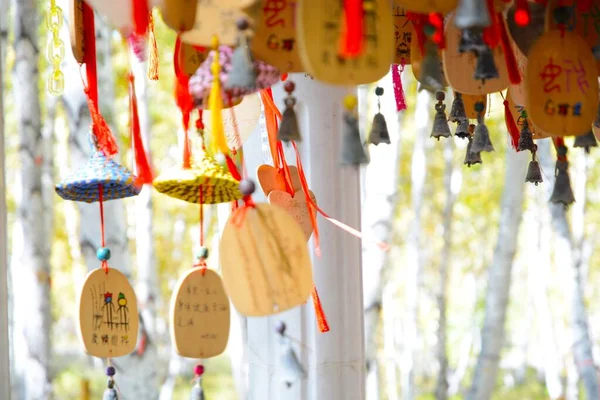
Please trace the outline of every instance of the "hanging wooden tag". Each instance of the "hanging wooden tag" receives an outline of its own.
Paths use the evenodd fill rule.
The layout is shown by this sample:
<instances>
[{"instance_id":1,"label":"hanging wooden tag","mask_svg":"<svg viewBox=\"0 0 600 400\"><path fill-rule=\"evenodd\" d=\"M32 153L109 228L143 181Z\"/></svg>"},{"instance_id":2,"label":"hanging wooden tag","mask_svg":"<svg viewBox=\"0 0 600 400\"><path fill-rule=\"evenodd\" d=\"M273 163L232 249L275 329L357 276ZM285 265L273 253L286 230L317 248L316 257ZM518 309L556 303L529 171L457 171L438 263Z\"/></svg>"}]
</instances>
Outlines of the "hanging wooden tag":
<instances>
[{"instance_id":1,"label":"hanging wooden tag","mask_svg":"<svg viewBox=\"0 0 600 400\"><path fill-rule=\"evenodd\" d=\"M68 26L72 52L75 59L78 63L84 63L84 37L83 14L83 0L69 0L69 15Z\"/></svg>"},{"instance_id":2,"label":"hanging wooden tag","mask_svg":"<svg viewBox=\"0 0 600 400\"><path fill-rule=\"evenodd\" d=\"M421 67L423 62L424 56L418 43L417 39L411 41L411 69L415 78L418 82L421 82ZM438 57L440 61L440 68L442 68L442 73L444 73L442 59L440 50L437 50ZM444 87L448 87L447 79L444 79Z\"/></svg>"},{"instance_id":3,"label":"hanging wooden tag","mask_svg":"<svg viewBox=\"0 0 600 400\"><path fill-rule=\"evenodd\" d=\"M514 18L516 10L516 5L512 5L508 10L506 19L507 23L507 28L511 37L518 48L524 55L528 54L529 50L535 41L544 33L546 25L546 12L547 8L545 4L529 1L530 19L529 25L521 26L516 23Z\"/></svg>"},{"instance_id":4,"label":"hanging wooden tag","mask_svg":"<svg viewBox=\"0 0 600 400\"><path fill-rule=\"evenodd\" d=\"M182 42L179 48L179 55L180 65L182 66L182 70L189 76L193 75L200 66L206 59L211 48L205 47L195 46L188 43Z\"/></svg>"},{"instance_id":5,"label":"hanging wooden tag","mask_svg":"<svg viewBox=\"0 0 600 400\"><path fill-rule=\"evenodd\" d=\"M264 62L277 68L283 73L300 72L304 71L300 58L297 43L295 21L295 12L296 6L295 2L289 1L268 0L260 11L254 36L251 41L251 51L256 57Z\"/></svg>"},{"instance_id":6,"label":"hanging wooden tag","mask_svg":"<svg viewBox=\"0 0 600 400\"><path fill-rule=\"evenodd\" d=\"M231 108L221 110L224 130L229 148L233 150L237 150L241 148L243 144L255 130L259 122L261 110L261 102L258 94L245 95L241 103ZM210 135L211 119L211 113L206 111L203 115L205 129Z\"/></svg>"},{"instance_id":7,"label":"hanging wooden tag","mask_svg":"<svg viewBox=\"0 0 600 400\"><path fill-rule=\"evenodd\" d=\"M401 65L411 65L411 44L413 40L416 41L415 29L412 21L409 20L403 7L399 5L396 1L393 7L394 39L394 58L393 63Z\"/></svg>"},{"instance_id":8,"label":"hanging wooden tag","mask_svg":"<svg viewBox=\"0 0 600 400\"><path fill-rule=\"evenodd\" d=\"M515 102L516 104L527 105L526 86L525 88L526 77L527 59L521 52L514 43L512 45L520 76L521 76L521 82L517 85L510 83L508 92Z\"/></svg>"},{"instance_id":9,"label":"hanging wooden tag","mask_svg":"<svg viewBox=\"0 0 600 400\"><path fill-rule=\"evenodd\" d=\"M518 103L514 100L514 96L511 95L511 89L509 89L507 95L508 106L512 117L520 131L524 124L524 120L527 120L530 131L531 129L533 139L541 139L553 136L537 127L530 118L526 118L522 116L523 111L527 112L526 106Z\"/></svg>"},{"instance_id":10,"label":"hanging wooden tag","mask_svg":"<svg viewBox=\"0 0 600 400\"><path fill-rule=\"evenodd\" d=\"M248 316L267 316L287 310L306 302L312 291L312 269L304 234L301 228L289 213L281 207L259 202L255 207L242 207L232 213L223 231L219 251L224 283L234 305L241 314Z\"/></svg>"},{"instance_id":11,"label":"hanging wooden tag","mask_svg":"<svg viewBox=\"0 0 600 400\"><path fill-rule=\"evenodd\" d=\"M286 185L284 171L269 165L264 164L257 167L257 180L265 196L268 196L273 190L286 191ZM302 186L297 167L295 166L288 166L288 170L289 170L294 192L302 190Z\"/></svg>"},{"instance_id":12,"label":"hanging wooden tag","mask_svg":"<svg viewBox=\"0 0 600 400\"><path fill-rule=\"evenodd\" d=\"M252 20L243 10L221 7L217 2L207 1L202 1L197 4L195 24L192 29L181 33L181 40L185 42L199 46L210 46L212 42L212 38L217 35L220 45L233 46L237 46L238 36L238 30L236 24L238 20L243 19ZM253 23L251 22L250 27L253 31Z\"/></svg>"},{"instance_id":13,"label":"hanging wooden tag","mask_svg":"<svg viewBox=\"0 0 600 400\"><path fill-rule=\"evenodd\" d=\"M305 196L303 190L296 191L292 197L288 192L280 190L273 190L268 195L268 202L283 208L288 212L301 227L307 241L309 240L313 230L309 207ZM312 200L316 203L316 198L313 192L309 190L309 194Z\"/></svg>"},{"instance_id":14,"label":"hanging wooden tag","mask_svg":"<svg viewBox=\"0 0 600 400\"><path fill-rule=\"evenodd\" d=\"M452 14L449 18L445 25L445 30L446 46L442 52L445 75L449 83L456 91L466 94L487 94L502 91L508 87L509 79L506 64L501 46L491 50L493 54L495 64L499 74L499 78L491 79L484 81L474 79L477 62L477 58L472 52L459 53L459 45L461 37L461 30L456 27L454 23L455 14Z\"/></svg>"},{"instance_id":15,"label":"hanging wooden tag","mask_svg":"<svg viewBox=\"0 0 600 400\"><path fill-rule=\"evenodd\" d=\"M184 32L193 29L195 23L198 0L163 0L159 7L161 12L162 18L166 25L177 32Z\"/></svg>"},{"instance_id":16,"label":"hanging wooden tag","mask_svg":"<svg viewBox=\"0 0 600 400\"><path fill-rule=\"evenodd\" d=\"M135 292L125 276L118 270L109 267L108 273L101 269L95 269L88 274L78 299L79 319L79 334L87 353L93 356L101 358L118 357L127 355L135 350L137 339L139 322L138 317L138 310Z\"/></svg>"},{"instance_id":17,"label":"hanging wooden tag","mask_svg":"<svg viewBox=\"0 0 600 400\"><path fill-rule=\"evenodd\" d=\"M484 113L487 112L487 95L479 95L463 94L462 96L466 114L467 118L472 119L477 119L479 113L475 109L475 104L481 101L484 105Z\"/></svg>"},{"instance_id":18,"label":"hanging wooden tag","mask_svg":"<svg viewBox=\"0 0 600 400\"><path fill-rule=\"evenodd\" d=\"M402 5L408 11L420 13L430 13L432 12L447 13L457 8L458 0L395 0L397 5Z\"/></svg>"},{"instance_id":19,"label":"hanging wooden tag","mask_svg":"<svg viewBox=\"0 0 600 400\"><path fill-rule=\"evenodd\" d=\"M600 0L589 0L590 4L590 8L589 11L581 11L577 3L581 3L583 0L561 0L561 2L555 2L551 8L553 10L559 6L564 6L571 7L572 11L571 19L566 23L566 29L575 33L582 37L588 45L590 50L599 45L600 43ZM551 18L550 29L557 29L558 27L555 21ZM600 60L597 60L596 63L599 70L598 74L600 75Z\"/></svg>"},{"instance_id":20,"label":"hanging wooden tag","mask_svg":"<svg viewBox=\"0 0 600 400\"><path fill-rule=\"evenodd\" d=\"M200 268L195 268L186 272L179 280L171 297L170 310L170 332L173 345L177 353L181 356L191 358L207 358L214 357L222 353L226 348L229 336L230 324L230 311L229 300L225 292L221 279L217 273L211 270L204 271Z\"/></svg>"},{"instance_id":21,"label":"hanging wooden tag","mask_svg":"<svg viewBox=\"0 0 600 400\"><path fill-rule=\"evenodd\" d=\"M394 44L392 15L389 11L389 2L385 0L374 0L368 1L372 6L364 11L364 52L356 58L346 59L338 56L343 17L343 3L338 0L302 0L297 3L298 45L303 66L309 74L315 78L331 84L346 85L355 85L373 82L386 75L393 60L393 55L390 51Z\"/></svg>"},{"instance_id":22,"label":"hanging wooden tag","mask_svg":"<svg viewBox=\"0 0 600 400\"><path fill-rule=\"evenodd\" d=\"M544 34L533 46L530 50L528 58L526 89L528 102L527 107L530 119L543 130L559 136L576 136L588 133L592 122L595 118L598 104L598 86L596 62L586 42L579 35L569 32L562 33L556 29Z\"/></svg>"}]
</instances>

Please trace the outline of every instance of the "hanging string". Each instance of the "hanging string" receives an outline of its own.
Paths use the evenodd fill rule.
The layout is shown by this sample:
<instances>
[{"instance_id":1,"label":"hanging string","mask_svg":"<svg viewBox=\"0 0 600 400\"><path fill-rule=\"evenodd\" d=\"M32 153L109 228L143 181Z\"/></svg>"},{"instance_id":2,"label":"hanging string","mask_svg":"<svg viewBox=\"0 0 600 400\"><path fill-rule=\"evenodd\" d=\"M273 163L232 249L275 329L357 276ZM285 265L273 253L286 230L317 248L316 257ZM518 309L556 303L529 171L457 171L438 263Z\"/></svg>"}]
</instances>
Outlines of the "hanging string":
<instances>
[{"instance_id":1,"label":"hanging string","mask_svg":"<svg viewBox=\"0 0 600 400\"><path fill-rule=\"evenodd\" d=\"M203 189L204 185L199 185L199 235L200 249L204 248L204 223L203 202ZM202 268L202 275L204 276L206 272L207 268L206 259L200 256L197 263L193 266Z\"/></svg>"},{"instance_id":2,"label":"hanging string","mask_svg":"<svg viewBox=\"0 0 600 400\"><path fill-rule=\"evenodd\" d=\"M103 196L103 188L102 184L98 184L99 206L100 212L101 234L101 248L105 248L106 244L105 243L105 232L104 219ZM108 274L108 269L109 269L107 260L101 260L101 268L104 269L105 273Z\"/></svg>"},{"instance_id":3,"label":"hanging string","mask_svg":"<svg viewBox=\"0 0 600 400\"><path fill-rule=\"evenodd\" d=\"M395 97L396 109L398 112L406 110L407 108L406 100L401 79L401 74L404 70L404 63L400 66L397 64L392 64L392 78Z\"/></svg>"},{"instance_id":4,"label":"hanging string","mask_svg":"<svg viewBox=\"0 0 600 400\"><path fill-rule=\"evenodd\" d=\"M84 90L87 98L88 106L91 116L92 122L92 130L94 134L98 150L102 152L109 159L118 153L118 147L116 141L108 125L100 113L98 106L98 90L96 56L96 47L95 30L94 13L92 8L84 2L83 7L84 45L86 50L84 55L84 59L87 82L83 82Z\"/></svg>"}]
</instances>

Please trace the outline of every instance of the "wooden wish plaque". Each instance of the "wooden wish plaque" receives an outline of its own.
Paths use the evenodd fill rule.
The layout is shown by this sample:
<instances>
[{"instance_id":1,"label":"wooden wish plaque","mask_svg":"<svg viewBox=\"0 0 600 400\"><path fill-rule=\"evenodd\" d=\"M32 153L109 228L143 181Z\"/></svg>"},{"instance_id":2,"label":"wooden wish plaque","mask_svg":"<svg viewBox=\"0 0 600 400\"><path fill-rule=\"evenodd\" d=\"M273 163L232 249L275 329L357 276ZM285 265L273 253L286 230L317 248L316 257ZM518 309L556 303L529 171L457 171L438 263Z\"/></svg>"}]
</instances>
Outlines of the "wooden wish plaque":
<instances>
[{"instance_id":1,"label":"wooden wish plaque","mask_svg":"<svg viewBox=\"0 0 600 400\"><path fill-rule=\"evenodd\" d=\"M303 190L296 191L292 197L288 192L280 190L273 190L268 195L268 202L283 208L289 213L300 226L308 242L313 232L313 229L309 205ZM309 190L309 196L316 205L316 198L313 192Z\"/></svg>"},{"instance_id":2,"label":"wooden wish plaque","mask_svg":"<svg viewBox=\"0 0 600 400\"><path fill-rule=\"evenodd\" d=\"M212 38L216 35L221 45L236 46L238 39L238 30L235 22L241 19L250 19L248 15L243 11L239 9L229 8L224 8L217 1L209 0L200 0L197 5L195 24L192 29L181 33L181 40L188 43L200 46L210 46L212 42Z\"/></svg>"},{"instance_id":3,"label":"wooden wish plaque","mask_svg":"<svg viewBox=\"0 0 600 400\"><path fill-rule=\"evenodd\" d=\"M507 95L508 106L511 113L511 116L516 124L521 131L526 121L527 121L529 129L531 130L533 139L541 139L553 136L537 127L529 117L525 105L515 102L514 97L510 94L511 90L509 88ZM525 112L526 117L522 114Z\"/></svg>"},{"instance_id":4,"label":"wooden wish plaque","mask_svg":"<svg viewBox=\"0 0 600 400\"><path fill-rule=\"evenodd\" d=\"M177 32L187 31L193 29L196 18L196 12L198 1L196 0L162 0L159 8L161 12L162 18L166 25Z\"/></svg>"},{"instance_id":5,"label":"wooden wish plaque","mask_svg":"<svg viewBox=\"0 0 600 400\"><path fill-rule=\"evenodd\" d=\"M304 233L298 224L288 212L278 206L259 202L255 207L241 207L230 216L222 235L219 252L224 283L234 305L241 314L248 316L267 316L287 310L306 302L312 291L312 269Z\"/></svg>"},{"instance_id":6,"label":"wooden wish plaque","mask_svg":"<svg viewBox=\"0 0 600 400\"><path fill-rule=\"evenodd\" d=\"M542 36L531 48L528 57L526 89L528 102L527 107L530 119L541 129L553 135L564 136L576 136L588 133L591 125L595 118L598 104L598 86L596 62L585 40L575 33L567 32L562 33L558 30L551 30Z\"/></svg>"},{"instance_id":7,"label":"wooden wish plaque","mask_svg":"<svg viewBox=\"0 0 600 400\"><path fill-rule=\"evenodd\" d=\"M229 300L226 294L220 277L215 271L195 268L186 272L179 280L171 298L170 307L170 329L171 339L177 354L184 357L193 358L207 358L214 357L222 353L226 348L229 336L230 324L230 309Z\"/></svg>"},{"instance_id":8,"label":"wooden wish plaque","mask_svg":"<svg viewBox=\"0 0 600 400\"><path fill-rule=\"evenodd\" d=\"M98 358L119 357L127 355L134 351L136 345L139 325L137 304L135 292L125 276L118 270L109 267L108 272L102 269L95 269L89 273L81 290L78 302L79 316L79 334L87 353Z\"/></svg>"},{"instance_id":9,"label":"wooden wish plaque","mask_svg":"<svg viewBox=\"0 0 600 400\"><path fill-rule=\"evenodd\" d=\"M401 65L411 65L411 44L413 40L416 41L416 35L413 22L409 19L403 7L396 2L395 1L393 8L394 38L394 56L393 63Z\"/></svg>"},{"instance_id":10,"label":"wooden wish plaque","mask_svg":"<svg viewBox=\"0 0 600 400\"><path fill-rule=\"evenodd\" d=\"M279 69L283 73L300 72L304 71L301 61L296 38L296 28L295 13L297 0L265 0L264 5L260 11L254 35L250 44L252 53L260 60Z\"/></svg>"},{"instance_id":11,"label":"wooden wish plaque","mask_svg":"<svg viewBox=\"0 0 600 400\"><path fill-rule=\"evenodd\" d=\"M84 63L85 50L84 45L83 7L83 0L69 0L69 17L68 22L69 34L72 52L74 57L78 63Z\"/></svg>"},{"instance_id":12,"label":"wooden wish plaque","mask_svg":"<svg viewBox=\"0 0 600 400\"><path fill-rule=\"evenodd\" d=\"M210 50L208 47L196 46L189 43L182 42L179 48L179 53L178 55L180 64L183 71L187 76L192 76L206 59Z\"/></svg>"},{"instance_id":13,"label":"wooden wish plaque","mask_svg":"<svg viewBox=\"0 0 600 400\"><path fill-rule=\"evenodd\" d=\"M395 0L396 4L401 5L408 11L420 13L429 13L434 12L447 13L457 8L458 0Z\"/></svg>"},{"instance_id":14,"label":"wooden wish plaque","mask_svg":"<svg viewBox=\"0 0 600 400\"><path fill-rule=\"evenodd\" d=\"M385 0L368 0L370 7L365 7L363 22L363 52L355 58L344 58L339 56L340 43L344 18L343 3L338 0L303 0L297 3L297 13L298 45L303 66L309 74L315 78L331 84L346 85L354 85L370 83L376 81L387 74L393 59L391 50L394 45L394 31L389 1Z\"/></svg>"},{"instance_id":15,"label":"wooden wish plaque","mask_svg":"<svg viewBox=\"0 0 600 400\"><path fill-rule=\"evenodd\" d=\"M262 164L257 169L257 180L265 196L268 196L273 190L286 191L286 183L283 169L278 169L270 165ZM298 170L296 166L288 166L288 168L294 192L302 190L302 186L299 175Z\"/></svg>"},{"instance_id":16,"label":"wooden wish plaque","mask_svg":"<svg viewBox=\"0 0 600 400\"><path fill-rule=\"evenodd\" d=\"M509 83L509 79L506 64L501 46L491 49L494 59L495 64L499 74L499 78L489 79L484 81L480 80L475 80L474 76L477 64L477 57L471 52L459 53L459 47L461 36L461 30L456 27L454 23L455 16L453 13L445 24L445 31L446 45L442 53L443 62L445 75L450 85L455 90L464 94L487 94L502 91L508 87Z\"/></svg>"}]
</instances>

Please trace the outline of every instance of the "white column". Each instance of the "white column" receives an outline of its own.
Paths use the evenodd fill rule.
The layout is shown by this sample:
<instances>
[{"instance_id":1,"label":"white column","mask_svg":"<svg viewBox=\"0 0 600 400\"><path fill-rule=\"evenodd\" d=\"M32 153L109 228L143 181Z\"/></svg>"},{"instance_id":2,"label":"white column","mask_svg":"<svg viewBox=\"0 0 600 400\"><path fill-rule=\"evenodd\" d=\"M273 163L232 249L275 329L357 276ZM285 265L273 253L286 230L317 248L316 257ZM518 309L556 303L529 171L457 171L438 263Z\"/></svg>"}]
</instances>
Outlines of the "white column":
<instances>
[{"instance_id":1,"label":"white column","mask_svg":"<svg viewBox=\"0 0 600 400\"><path fill-rule=\"evenodd\" d=\"M315 280L331 331L323 334L318 331L311 300L301 307L267 318L248 318L249 400L361 400L365 398L364 377L365 363L364 356L361 251L361 242L319 216L322 257L316 257L310 241ZM357 228L360 224L360 181L358 168L341 167L340 153L342 136L342 100L351 89L328 85L294 73L292 77L296 84L297 112L303 137L300 145L302 160L309 185L322 209L335 218ZM282 319L287 325L287 333L301 342L294 347L307 371L308 379L288 388L280 381L278 338L274 330L275 323ZM252 136L244 147L244 155L248 172L255 179L256 166L265 163L259 132ZM285 94L280 83L273 90L276 103L282 111ZM295 164L295 158L289 148L286 152L288 164ZM255 201L266 201L261 193L255 193Z\"/></svg>"},{"instance_id":2,"label":"white column","mask_svg":"<svg viewBox=\"0 0 600 400\"><path fill-rule=\"evenodd\" d=\"M4 124L3 89L2 85L3 79L3 63L0 63L0 398L10 400L9 338L8 315L9 308L8 301L7 274L8 270L7 241L7 218L6 195L5 155L4 138ZM0 47L0 54L4 51ZM0 46L2 45L2 41L0 41Z\"/></svg>"}]
</instances>

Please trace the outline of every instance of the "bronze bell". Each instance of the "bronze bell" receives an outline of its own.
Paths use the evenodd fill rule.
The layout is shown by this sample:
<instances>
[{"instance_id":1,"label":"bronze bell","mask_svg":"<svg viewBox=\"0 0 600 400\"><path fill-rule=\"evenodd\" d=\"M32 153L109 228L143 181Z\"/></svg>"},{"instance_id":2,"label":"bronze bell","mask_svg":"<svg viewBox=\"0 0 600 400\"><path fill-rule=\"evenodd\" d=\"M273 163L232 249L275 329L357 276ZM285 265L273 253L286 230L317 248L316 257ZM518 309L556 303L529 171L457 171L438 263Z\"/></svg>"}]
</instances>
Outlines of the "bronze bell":
<instances>
[{"instance_id":1,"label":"bronze bell","mask_svg":"<svg viewBox=\"0 0 600 400\"><path fill-rule=\"evenodd\" d=\"M461 120L466 118L466 113L463 99L461 93L454 92L454 99L452 103L451 110L448 119L450 122L459 123Z\"/></svg>"},{"instance_id":2,"label":"bronze bell","mask_svg":"<svg viewBox=\"0 0 600 400\"><path fill-rule=\"evenodd\" d=\"M440 91L436 93L436 98L438 102L435 106L436 113L434 119L431 135L430 136L435 138L439 140L441 136L442 137L450 137L451 133L445 111L446 106L443 102L445 98L445 93Z\"/></svg>"},{"instance_id":3,"label":"bronze bell","mask_svg":"<svg viewBox=\"0 0 600 400\"><path fill-rule=\"evenodd\" d=\"M590 130L587 134L583 135L577 136L574 141L573 147L584 148L587 154L590 152L591 147L597 147L598 145L597 140L593 131L594 130Z\"/></svg>"},{"instance_id":4,"label":"bronze bell","mask_svg":"<svg viewBox=\"0 0 600 400\"><path fill-rule=\"evenodd\" d=\"M532 155L532 160L529 164L525 182L533 183L537 186L538 184L543 182L543 180L539 163L536 159L535 152Z\"/></svg>"},{"instance_id":5,"label":"bronze bell","mask_svg":"<svg viewBox=\"0 0 600 400\"><path fill-rule=\"evenodd\" d=\"M485 82L487 80L497 78L499 77L499 73L497 69L492 51L487 47L479 52L477 57L477 61L474 78L476 80L481 80Z\"/></svg>"},{"instance_id":6,"label":"bronze bell","mask_svg":"<svg viewBox=\"0 0 600 400\"><path fill-rule=\"evenodd\" d=\"M306 372L294 350L292 340L285 332L285 324L281 321L276 328L276 331L279 335L279 368L281 381L289 388L295 383L300 381L306 378ZM283 324L284 330L280 329Z\"/></svg>"},{"instance_id":7,"label":"bronze bell","mask_svg":"<svg viewBox=\"0 0 600 400\"><path fill-rule=\"evenodd\" d=\"M288 96L285 100L286 107L282 115L282 119L279 127L278 134L278 139L285 142L294 141L301 141L301 137L298 123L296 114L294 108L295 103L296 105L296 99L292 96Z\"/></svg>"},{"instance_id":8,"label":"bronze bell","mask_svg":"<svg viewBox=\"0 0 600 400\"><path fill-rule=\"evenodd\" d=\"M483 35L483 31L479 29L465 29L461 31L461 36L459 44L459 53L463 53L468 52L478 53L484 50L487 46L484 40Z\"/></svg>"},{"instance_id":9,"label":"bronze bell","mask_svg":"<svg viewBox=\"0 0 600 400\"><path fill-rule=\"evenodd\" d=\"M468 141L469 140L467 145L466 154L464 161L464 164L468 166L469 168L471 165L478 164L482 164L482 161L481 154L472 151L472 144L473 140L469 135Z\"/></svg>"},{"instance_id":10,"label":"bronze bell","mask_svg":"<svg viewBox=\"0 0 600 400\"><path fill-rule=\"evenodd\" d=\"M348 111L344 116L344 130L342 148L342 163L345 165L352 165L356 166L369 163L369 159L362 141L359 130L357 117Z\"/></svg>"},{"instance_id":11,"label":"bronze bell","mask_svg":"<svg viewBox=\"0 0 600 400\"><path fill-rule=\"evenodd\" d=\"M480 0L461 0L455 12L455 18L454 23L457 28L462 29L476 28L483 29L492 25L492 22L486 1Z\"/></svg>"},{"instance_id":12,"label":"bronze bell","mask_svg":"<svg viewBox=\"0 0 600 400\"><path fill-rule=\"evenodd\" d=\"M528 150L533 152L536 146L533 141L533 137L527 119L523 119L523 126L520 132L519 140L517 150L522 151Z\"/></svg>"},{"instance_id":13,"label":"bronze bell","mask_svg":"<svg viewBox=\"0 0 600 400\"><path fill-rule=\"evenodd\" d=\"M558 158L556 163L555 172L556 179L551 198L550 199L551 202L557 204L561 203L566 207L574 202L575 200L571 185L568 169L569 164L566 159L567 147L562 146L557 149Z\"/></svg>"},{"instance_id":14,"label":"bronze bell","mask_svg":"<svg viewBox=\"0 0 600 400\"><path fill-rule=\"evenodd\" d=\"M381 87L377 87L375 92L378 97L378 113L374 117L371 130L369 137L369 143L372 144L377 145L381 143L387 144L391 143L386 121L384 115L380 111L380 97L384 94L384 89Z\"/></svg>"},{"instance_id":15,"label":"bronze bell","mask_svg":"<svg viewBox=\"0 0 600 400\"><path fill-rule=\"evenodd\" d=\"M445 80L442 69L436 46L433 42L429 41L426 45L426 49L425 56L422 63L420 78L421 86L420 84L419 91L423 89L435 94L438 91L443 90Z\"/></svg>"},{"instance_id":16,"label":"bronze bell","mask_svg":"<svg viewBox=\"0 0 600 400\"><path fill-rule=\"evenodd\" d=\"M458 123L457 128L455 132L455 136L460 138L462 139L466 139L470 137L471 135L469 128L470 127L468 119L466 117L458 121Z\"/></svg>"},{"instance_id":17,"label":"bronze bell","mask_svg":"<svg viewBox=\"0 0 600 400\"><path fill-rule=\"evenodd\" d=\"M472 151L475 152L481 152L483 151L488 152L495 151L493 146L489 135L489 131L484 121L484 114L485 106L482 101L475 104L475 110L478 114L478 123L475 129L475 134L474 132Z\"/></svg>"}]
</instances>

